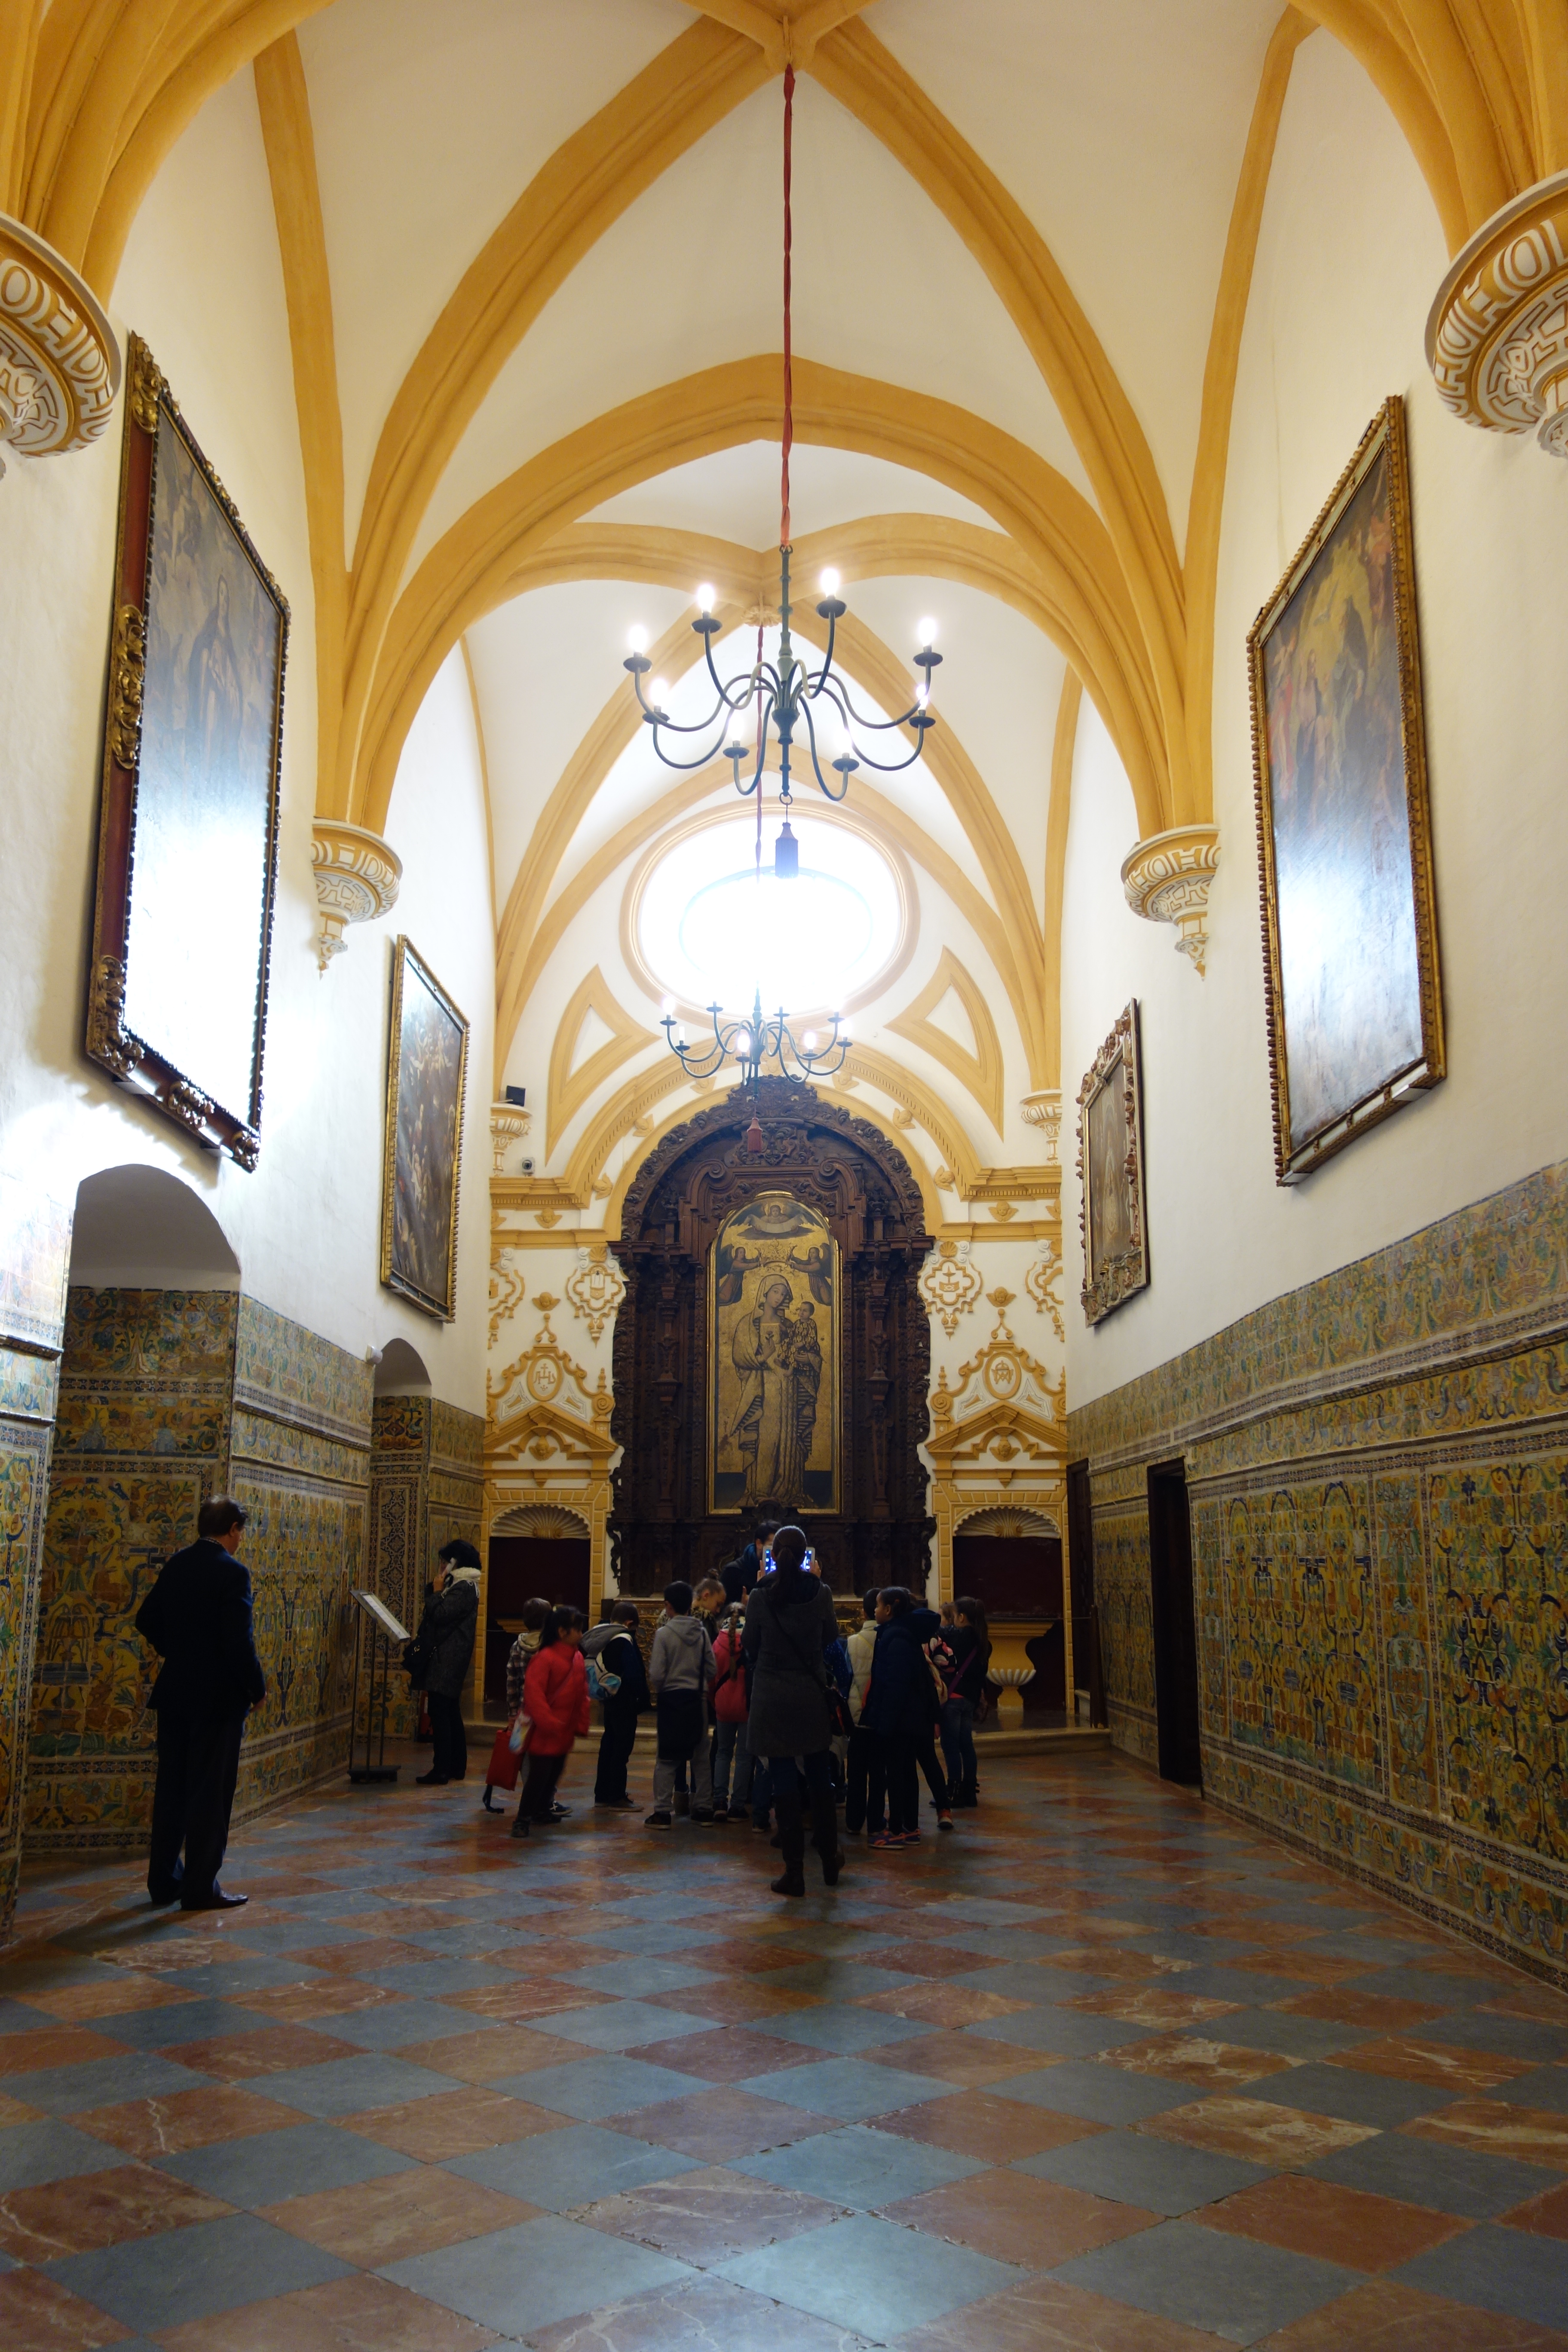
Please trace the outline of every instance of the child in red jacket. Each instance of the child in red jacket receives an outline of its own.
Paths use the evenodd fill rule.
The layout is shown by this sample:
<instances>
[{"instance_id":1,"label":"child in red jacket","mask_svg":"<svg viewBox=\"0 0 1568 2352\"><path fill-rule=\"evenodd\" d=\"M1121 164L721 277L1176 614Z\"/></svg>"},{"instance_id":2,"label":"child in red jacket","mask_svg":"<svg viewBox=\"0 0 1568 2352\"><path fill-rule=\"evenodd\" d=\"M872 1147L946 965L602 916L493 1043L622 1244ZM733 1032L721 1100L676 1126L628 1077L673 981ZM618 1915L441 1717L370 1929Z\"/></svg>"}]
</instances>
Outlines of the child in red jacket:
<instances>
[{"instance_id":1,"label":"child in red jacket","mask_svg":"<svg viewBox=\"0 0 1568 2352\"><path fill-rule=\"evenodd\" d=\"M588 1732L590 1721L586 1671L581 1652L582 1617L576 1611L563 1607L552 1612L540 1633L539 1645L528 1664L523 1682L523 1709L531 1727L526 1751L528 1769L511 1835L528 1838L533 1822L550 1819L558 1780L576 1738Z\"/></svg>"}]
</instances>

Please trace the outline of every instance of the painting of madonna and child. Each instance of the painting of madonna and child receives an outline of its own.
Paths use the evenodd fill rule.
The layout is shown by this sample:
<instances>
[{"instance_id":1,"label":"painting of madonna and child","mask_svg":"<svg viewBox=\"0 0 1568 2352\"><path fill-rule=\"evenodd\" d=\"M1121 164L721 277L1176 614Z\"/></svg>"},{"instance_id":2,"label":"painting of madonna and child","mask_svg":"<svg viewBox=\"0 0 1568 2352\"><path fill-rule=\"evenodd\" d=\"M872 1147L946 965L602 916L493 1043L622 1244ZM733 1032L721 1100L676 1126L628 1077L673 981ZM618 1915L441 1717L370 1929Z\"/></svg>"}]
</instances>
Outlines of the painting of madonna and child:
<instances>
[{"instance_id":1,"label":"painting of madonna and child","mask_svg":"<svg viewBox=\"0 0 1568 2352\"><path fill-rule=\"evenodd\" d=\"M718 1233L710 1259L710 1508L716 1513L750 1511L772 1505L782 1514L835 1514L839 1507L839 1257L837 1245L820 1214L786 1193L766 1193L733 1212Z\"/></svg>"},{"instance_id":2,"label":"painting of madonna and child","mask_svg":"<svg viewBox=\"0 0 1568 2352\"><path fill-rule=\"evenodd\" d=\"M1444 1073L1403 404L1392 399L1378 415L1301 552L1250 635L1269 1024L1276 1077L1276 1154L1279 1181L1291 1182Z\"/></svg>"}]
</instances>

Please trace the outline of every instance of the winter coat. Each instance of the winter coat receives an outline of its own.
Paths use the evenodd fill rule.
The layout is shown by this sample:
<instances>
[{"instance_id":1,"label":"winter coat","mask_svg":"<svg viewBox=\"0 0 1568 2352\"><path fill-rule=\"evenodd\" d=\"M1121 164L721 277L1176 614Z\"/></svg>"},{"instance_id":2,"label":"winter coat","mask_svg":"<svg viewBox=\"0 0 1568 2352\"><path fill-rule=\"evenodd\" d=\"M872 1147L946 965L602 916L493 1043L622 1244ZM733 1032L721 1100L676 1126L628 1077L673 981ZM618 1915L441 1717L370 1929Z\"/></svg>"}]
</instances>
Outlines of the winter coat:
<instances>
[{"instance_id":1,"label":"winter coat","mask_svg":"<svg viewBox=\"0 0 1568 2352\"><path fill-rule=\"evenodd\" d=\"M529 1738L529 1753L545 1756L569 1755L575 1738L586 1733L591 1726L584 1661L579 1650L558 1641L536 1651L527 1668L524 1683L524 1707L533 1727Z\"/></svg>"},{"instance_id":2,"label":"winter coat","mask_svg":"<svg viewBox=\"0 0 1568 2352\"><path fill-rule=\"evenodd\" d=\"M837 1621L831 1592L809 1571L779 1571L758 1585L747 1606L743 1641L751 1684L748 1743L753 1757L815 1755L827 1748L832 1735L826 1652L838 1638Z\"/></svg>"},{"instance_id":3,"label":"winter coat","mask_svg":"<svg viewBox=\"0 0 1568 2352\"><path fill-rule=\"evenodd\" d=\"M941 1631L936 1612L915 1607L879 1627L868 1690L860 1718L864 1726L884 1738L918 1737L931 1728L936 1714L937 1692L924 1645Z\"/></svg>"},{"instance_id":4,"label":"winter coat","mask_svg":"<svg viewBox=\"0 0 1568 2352\"><path fill-rule=\"evenodd\" d=\"M162 1655L163 1664L151 1692L149 1706L168 1714L226 1719L239 1717L265 1700L266 1684L253 1636L251 1585L247 1569L216 1540L202 1538L167 1560L142 1603L135 1622L137 1630Z\"/></svg>"},{"instance_id":5,"label":"winter coat","mask_svg":"<svg viewBox=\"0 0 1568 2352\"><path fill-rule=\"evenodd\" d=\"M527 1666L539 1648L540 1632L525 1629L515 1639L508 1656L506 1670L506 1704L509 1716L515 1717L522 1707L524 1685Z\"/></svg>"},{"instance_id":6,"label":"winter coat","mask_svg":"<svg viewBox=\"0 0 1568 2352\"><path fill-rule=\"evenodd\" d=\"M748 1710L747 1679L739 1629L721 1633L714 1645L715 1676L713 1690L714 1717L721 1722L745 1722Z\"/></svg>"},{"instance_id":7,"label":"winter coat","mask_svg":"<svg viewBox=\"0 0 1568 2352\"><path fill-rule=\"evenodd\" d=\"M621 1676L621 1689L600 1698L605 1726L616 1721L635 1720L637 1715L648 1709L652 1704L645 1666L637 1640L628 1629L622 1629L596 1652L596 1663L606 1672Z\"/></svg>"},{"instance_id":8,"label":"winter coat","mask_svg":"<svg viewBox=\"0 0 1568 2352\"><path fill-rule=\"evenodd\" d=\"M682 1692L699 1692L712 1685L715 1672L713 1648L704 1625L693 1615L672 1618L658 1627L654 1634L647 1679L654 1698Z\"/></svg>"},{"instance_id":9,"label":"winter coat","mask_svg":"<svg viewBox=\"0 0 1568 2352\"><path fill-rule=\"evenodd\" d=\"M847 1637L847 1646L850 1662L852 1680L848 1699L849 1713L853 1723L859 1724L870 1675L878 1630L873 1620Z\"/></svg>"},{"instance_id":10,"label":"winter coat","mask_svg":"<svg viewBox=\"0 0 1568 2352\"><path fill-rule=\"evenodd\" d=\"M462 1567L453 1573L445 1591L426 1605L419 1630L432 1638L431 1663L422 1681L426 1694L456 1699L461 1694L474 1650L479 1608L479 1570Z\"/></svg>"},{"instance_id":11,"label":"winter coat","mask_svg":"<svg viewBox=\"0 0 1568 2352\"><path fill-rule=\"evenodd\" d=\"M979 1706L984 1680L979 1636L972 1627L960 1626L944 1636L953 1662L952 1668L947 1676L951 1696L967 1701L973 1706Z\"/></svg>"}]
</instances>

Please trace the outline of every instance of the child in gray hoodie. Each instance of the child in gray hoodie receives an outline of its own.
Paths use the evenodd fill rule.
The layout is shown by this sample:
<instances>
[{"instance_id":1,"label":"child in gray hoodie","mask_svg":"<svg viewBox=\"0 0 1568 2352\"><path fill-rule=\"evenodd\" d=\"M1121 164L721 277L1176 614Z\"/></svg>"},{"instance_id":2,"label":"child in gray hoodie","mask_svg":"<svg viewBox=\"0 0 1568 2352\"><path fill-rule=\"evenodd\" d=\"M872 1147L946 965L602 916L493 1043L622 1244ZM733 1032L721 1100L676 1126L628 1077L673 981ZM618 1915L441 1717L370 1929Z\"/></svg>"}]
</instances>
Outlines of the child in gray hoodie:
<instances>
[{"instance_id":1,"label":"child in gray hoodie","mask_svg":"<svg viewBox=\"0 0 1568 2352\"><path fill-rule=\"evenodd\" d=\"M672 1828L676 1768L682 1761L689 1763L691 1780L691 1818L698 1822L712 1822L713 1809L707 1697L715 1677L714 1652L707 1630L691 1612L693 1594L689 1583L676 1580L664 1589L665 1616L654 1635L648 1670L649 1687L657 1706L658 1749L654 1775L654 1807L645 1824L663 1831Z\"/></svg>"}]
</instances>

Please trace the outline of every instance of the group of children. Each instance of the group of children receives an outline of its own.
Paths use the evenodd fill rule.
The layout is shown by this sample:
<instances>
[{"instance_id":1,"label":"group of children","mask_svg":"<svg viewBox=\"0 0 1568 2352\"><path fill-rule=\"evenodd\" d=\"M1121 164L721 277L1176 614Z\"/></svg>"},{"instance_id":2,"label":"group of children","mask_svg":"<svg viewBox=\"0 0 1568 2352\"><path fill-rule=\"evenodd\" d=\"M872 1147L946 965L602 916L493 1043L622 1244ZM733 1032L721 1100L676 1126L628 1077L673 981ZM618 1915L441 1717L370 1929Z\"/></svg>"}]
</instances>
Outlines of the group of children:
<instances>
[{"instance_id":1,"label":"group of children","mask_svg":"<svg viewBox=\"0 0 1568 2352\"><path fill-rule=\"evenodd\" d=\"M748 1748L749 1672L743 1640L745 1613L738 1561L692 1585L670 1583L646 1668L638 1641L640 1612L633 1601L618 1601L590 1632L580 1611L529 1600L506 1665L507 1727L498 1735L482 1800L489 1811L496 1786L510 1787L527 1765L511 1835L526 1839L534 1824L564 1818L556 1786L575 1740L588 1733L592 1701L603 1710L594 1801L600 1810L636 1811L626 1780L639 1717L652 1708L658 1730L648 1828L668 1832L680 1813L701 1824L747 1819L764 1835L773 1828L769 1765ZM920 1841L919 1779L926 1779L941 1831L952 1831L953 1811L979 1802L973 1727L987 1710L990 1643L983 1606L971 1598L927 1610L903 1587L882 1587L862 1596L860 1626L824 1650L824 1671L843 1704L831 1751L845 1833L866 1834L871 1851L889 1852Z\"/></svg>"}]
</instances>

